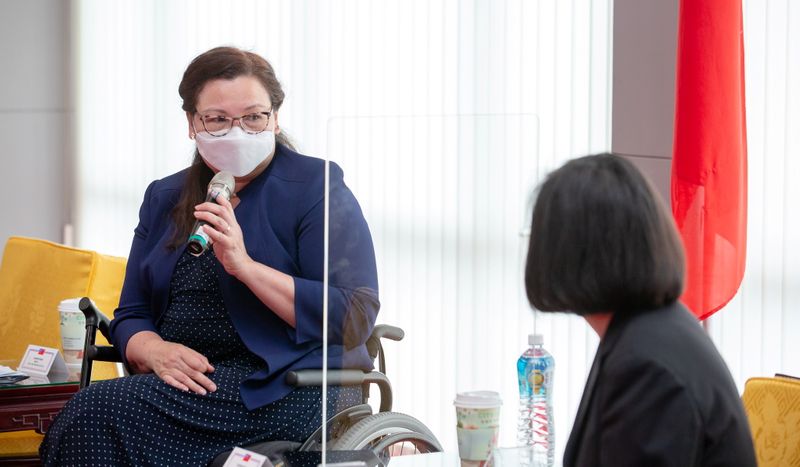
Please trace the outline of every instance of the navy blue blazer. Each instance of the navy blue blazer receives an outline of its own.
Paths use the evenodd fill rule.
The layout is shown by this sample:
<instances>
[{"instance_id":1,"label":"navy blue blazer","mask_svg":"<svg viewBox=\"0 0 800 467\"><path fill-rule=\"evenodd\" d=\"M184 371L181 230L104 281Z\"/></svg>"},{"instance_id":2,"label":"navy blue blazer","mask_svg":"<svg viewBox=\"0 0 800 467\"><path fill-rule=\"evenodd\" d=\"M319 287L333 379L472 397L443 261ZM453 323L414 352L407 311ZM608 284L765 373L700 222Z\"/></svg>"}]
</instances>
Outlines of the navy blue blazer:
<instances>
[{"instance_id":1,"label":"navy blue blazer","mask_svg":"<svg viewBox=\"0 0 800 467\"><path fill-rule=\"evenodd\" d=\"M251 410L282 398L293 389L285 383L285 374L290 370L322 367L324 174L324 160L301 155L278 144L274 156L268 168L237 194L240 201L234 212L242 230L247 253L256 261L294 277L296 328L291 327L265 306L245 285L229 274L217 262L219 283L223 299L234 326L247 348L265 361L265 367L245 380L239 389L244 403ZM374 325L379 308L376 264L372 239L358 202L344 183L342 170L332 162L330 168L329 282L328 349L330 367L371 369L373 365L364 345ZM167 246L176 228L169 215L177 201L187 173L186 169L149 185L145 193L129 257L119 307L111 324L111 340L124 357L128 341L135 333L146 330L158 332L159 320L168 306L171 276L184 248L170 250Z\"/></svg>"},{"instance_id":2,"label":"navy blue blazer","mask_svg":"<svg viewBox=\"0 0 800 467\"><path fill-rule=\"evenodd\" d=\"M563 465L567 467L634 466L720 466L755 467L756 461L748 421L734 382L727 367L710 339L693 316L678 302L659 309L628 314L616 313L599 345L565 451Z\"/></svg>"}]
</instances>

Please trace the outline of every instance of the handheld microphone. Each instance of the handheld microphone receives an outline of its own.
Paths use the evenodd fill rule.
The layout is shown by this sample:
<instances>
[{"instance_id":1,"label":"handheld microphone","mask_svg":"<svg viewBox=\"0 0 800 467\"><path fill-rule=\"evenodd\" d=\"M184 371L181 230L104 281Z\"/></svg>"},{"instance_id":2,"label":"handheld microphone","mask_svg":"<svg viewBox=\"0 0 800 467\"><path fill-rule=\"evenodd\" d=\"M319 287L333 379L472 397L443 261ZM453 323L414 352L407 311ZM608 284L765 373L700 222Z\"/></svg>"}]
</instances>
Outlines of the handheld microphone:
<instances>
[{"instance_id":1,"label":"handheld microphone","mask_svg":"<svg viewBox=\"0 0 800 467\"><path fill-rule=\"evenodd\" d=\"M212 179L209 184L205 202L216 202L218 196L222 196L229 201L236 185L233 175L227 172L219 171ZM198 257L210 248L212 241L201 227L207 224L205 221L197 220L193 228L191 235L188 240L188 249L191 254Z\"/></svg>"}]
</instances>

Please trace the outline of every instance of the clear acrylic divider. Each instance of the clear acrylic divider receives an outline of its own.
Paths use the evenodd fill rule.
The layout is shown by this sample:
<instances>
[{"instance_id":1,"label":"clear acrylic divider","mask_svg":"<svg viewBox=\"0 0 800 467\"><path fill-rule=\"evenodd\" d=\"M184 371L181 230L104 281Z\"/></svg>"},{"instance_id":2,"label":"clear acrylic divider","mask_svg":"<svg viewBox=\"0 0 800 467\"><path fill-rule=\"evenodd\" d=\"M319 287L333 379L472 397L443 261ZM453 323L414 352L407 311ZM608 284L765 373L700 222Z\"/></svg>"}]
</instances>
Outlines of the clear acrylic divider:
<instances>
[{"instance_id":1,"label":"clear acrylic divider","mask_svg":"<svg viewBox=\"0 0 800 467\"><path fill-rule=\"evenodd\" d=\"M539 119L533 114L489 114L485 115L452 115L341 117L328 121L327 154L330 161L328 231L327 313L328 359L331 366L357 367L365 362L363 345L374 323L401 327L405 335L401 341L382 339L386 371L391 387L393 415L372 416L373 426L362 433L361 445L384 448L394 436L399 441L384 452L393 455L426 451L424 441L405 441L397 432L430 435L444 451L458 452L454 398L459 391L492 390L502 395L499 446L515 446L518 395L515 364L534 328L534 318L524 294L523 272L533 188L553 165L552 157L539 157ZM375 318L371 275L373 266L379 280L380 313ZM372 385L368 400L374 414L381 410L380 390ZM335 434L327 449L354 446L352 436L343 442ZM327 397L341 393L328 384ZM374 265L367 260L374 245ZM350 196L358 205L346 203Z\"/></svg>"}]
</instances>

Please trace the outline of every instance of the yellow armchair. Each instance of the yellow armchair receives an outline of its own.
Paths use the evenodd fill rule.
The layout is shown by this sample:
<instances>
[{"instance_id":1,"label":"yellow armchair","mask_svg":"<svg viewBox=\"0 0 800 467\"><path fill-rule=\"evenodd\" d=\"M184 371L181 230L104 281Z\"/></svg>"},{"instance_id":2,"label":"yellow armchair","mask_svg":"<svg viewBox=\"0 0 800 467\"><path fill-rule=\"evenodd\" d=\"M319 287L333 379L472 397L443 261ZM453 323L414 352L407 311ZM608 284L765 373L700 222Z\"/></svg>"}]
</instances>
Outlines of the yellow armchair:
<instances>
[{"instance_id":1,"label":"yellow armchair","mask_svg":"<svg viewBox=\"0 0 800 467\"><path fill-rule=\"evenodd\" d=\"M773 378L758 377L747 380L742 398L751 428L759 467L781 467L800 466L800 379L777 376Z\"/></svg>"},{"instance_id":2,"label":"yellow armchair","mask_svg":"<svg viewBox=\"0 0 800 467\"><path fill-rule=\"evenodd\" d=\"M0 268L0 359L19 361L28 344L60 348L60 337L58 304L62 299L88 296L103 310L110 313L117 307L125 271L126 262L124 258L103 255L93 251L68 247L47 241L32 238L12 237L7 240ZM42 436L32 431L0 433L0 457L30 455L37 452ZM105 379L117 377L115 364L99 363L92 373L94 379Z\"/></svg>"}]
</instances>

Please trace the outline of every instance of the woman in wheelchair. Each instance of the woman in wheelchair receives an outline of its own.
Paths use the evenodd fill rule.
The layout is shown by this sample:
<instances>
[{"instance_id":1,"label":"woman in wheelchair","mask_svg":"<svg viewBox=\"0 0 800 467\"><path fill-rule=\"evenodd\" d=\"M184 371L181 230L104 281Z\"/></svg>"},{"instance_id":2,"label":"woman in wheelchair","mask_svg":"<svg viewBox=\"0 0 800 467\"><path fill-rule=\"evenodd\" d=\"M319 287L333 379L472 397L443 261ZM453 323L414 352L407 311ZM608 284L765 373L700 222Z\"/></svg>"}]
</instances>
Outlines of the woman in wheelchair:
<instances>
[{"instance_id":1,"label":"woman in wheelchair","mask_svg":"<svg viewBox=\"0 0 800 467\"><path fill-rule=\"evenodd\" d=\"M266 440L303 441L319 426L322 412L321 387L291 388L284 379L288 371L322 367L323 240L325 172L324 161L298 154L279 129L278 113L285 96L270 64L255 53L227 47L211 49L192 60L178 89L188 121L188 132L197 148L190 168L151 183L145 193L134 235L119 307L111 324L111 338L133 375L90 385L74 396L51 426L39 451L45 465L204 465L221 451ZM344 183L341 169L331 162L329 180L328 340L329 367L372 369L372 361L365 346L379 309L376 267L371 235L356 199ZM360 386L329 386L327 410L329 414L363 402ZM206 201L208 181L220 170L235 176L235 192L231 199L217 198L217 203ZM185 248L197 220L207 223L202 228L211 240L211 249L195 257Z\"/></svg>"}]
</instances>

